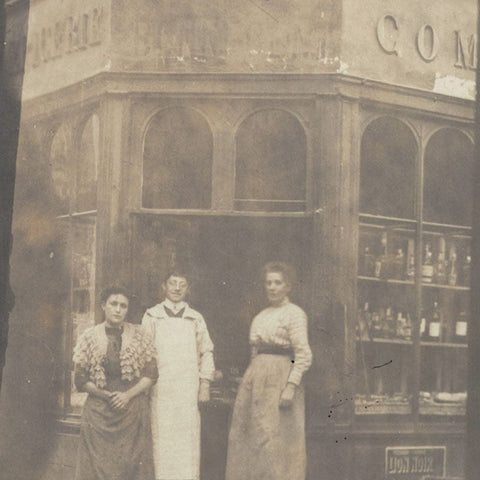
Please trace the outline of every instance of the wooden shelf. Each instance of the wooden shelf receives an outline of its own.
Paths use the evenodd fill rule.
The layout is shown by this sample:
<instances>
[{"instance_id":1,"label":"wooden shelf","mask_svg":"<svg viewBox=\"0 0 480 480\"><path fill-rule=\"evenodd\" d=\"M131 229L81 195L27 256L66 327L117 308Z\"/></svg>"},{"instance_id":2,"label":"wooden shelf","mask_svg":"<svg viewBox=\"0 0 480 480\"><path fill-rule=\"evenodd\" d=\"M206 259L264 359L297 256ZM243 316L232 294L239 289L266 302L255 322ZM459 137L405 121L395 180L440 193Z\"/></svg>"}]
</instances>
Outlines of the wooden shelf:
<instances>
[{"instance_id":1,"label":"wooden shelf","mask_svg":"<svg viewBox=\"0 0 480 480\"><path fill-rule=\"evenodd\" d=\"M407 345L413 345L413 342L410 340L395 338L375 338L377 337L370 339L358 339L357 337L357 341L361 341L363 343L376 343L386 344Z\"/></svg>"},{"instance_id":2,"label":"wooden shelf","mask_svg":"<svg viewBox=\"0 0 480 480\"><path fill-rule=\"evenodd\" d=\"M413 281L406 280L402 280L390 279L389 278L385 279L374 277L362 276L360 275L356 277L359 280L371 282L376 283L381 283L386 284L384 283L395 285L408 285L413 286L415 285Z\"/></svg>"},{"instance_id":3,"label":"wooden shelf","mask_svg":"<svg viewBox=\"0 0 480 480\"><path fill-rule=\"evenodd\" d=\"M444 284L426 283L422 283L422 287L429 288L436 288L448 290L461 291L470 291L470 287L466 286L453 286Z\"/></svg>"},{"instance_id":4,"label":"wooden shelf","mask_svg":"<svg viewBox=\"0 0 480 480\"><path fill-rule=\"evenodd\" d=\"M447 348L457 348L464 349L469 348L467 344L460 343L446 342L426 342L422 341L420 344L425 347Z\"/></svg>"},{"instance_id":5,"label":"wooden shelf","mask_svg":"<svg viewBox=\"0 0 480 480\"><path fill-rule=\"evenodd\" d=\"M420 415L445 416L464 416L466 413L466 405L463 403L447 403L425 402L420 402L419 409Z\"/></svg>"},{"instance_id":6,"label":"wooden shelf","mask_svg":"<svg viewBox=\"0 0 480 480\"><path fill-rule=\"evenodd\" d=\"M355 398L355 415L408 415L412 413L411 404L407 401L397 401L390 398L380 399L373 396L369 399L367 398L363 399Z\"/></svg>"}]
</instances>

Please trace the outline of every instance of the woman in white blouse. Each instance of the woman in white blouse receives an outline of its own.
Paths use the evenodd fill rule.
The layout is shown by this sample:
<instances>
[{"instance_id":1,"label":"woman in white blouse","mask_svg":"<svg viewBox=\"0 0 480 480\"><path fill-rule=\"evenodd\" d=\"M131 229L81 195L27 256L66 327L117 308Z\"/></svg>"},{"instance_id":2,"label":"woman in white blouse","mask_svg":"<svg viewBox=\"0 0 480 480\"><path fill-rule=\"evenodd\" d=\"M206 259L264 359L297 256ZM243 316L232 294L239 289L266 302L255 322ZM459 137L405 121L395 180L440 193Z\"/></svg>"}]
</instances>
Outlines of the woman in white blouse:
<instances>
[{"instance_id":1,"label":"woman in white blouse","mask_svg":"<svg viewBox=\"0 0 480 480\"><path fill-rule=\"evenodd\" d=\"M235 404L229 437L226 480L305 480L306 458L304 422L304 393L301 379L311 364L312 356L308 341L306 313L299 307L291 303L288 297L294 282L294 272L292 267L282 262L270 262L263 269L263 275L269 307L260 312L253 320L250 331L250 343L252 351L252 359L241 383Z\"/></svg>"}]
</instances>

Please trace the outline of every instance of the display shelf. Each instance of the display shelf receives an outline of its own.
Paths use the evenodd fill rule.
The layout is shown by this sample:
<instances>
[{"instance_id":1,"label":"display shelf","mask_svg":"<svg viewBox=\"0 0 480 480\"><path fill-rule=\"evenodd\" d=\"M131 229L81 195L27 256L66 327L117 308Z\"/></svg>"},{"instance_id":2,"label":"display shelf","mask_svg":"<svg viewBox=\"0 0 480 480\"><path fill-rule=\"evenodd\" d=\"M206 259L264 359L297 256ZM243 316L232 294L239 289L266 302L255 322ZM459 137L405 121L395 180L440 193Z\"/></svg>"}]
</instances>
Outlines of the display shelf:
<instances>
[{"instance_id":1,"label":"display shelf","mask_svg":"<svg viewBox=\"0 0 480 480\"><path fill-rule=\"evenodd\" d=\"M422 281L422 287L429 288L434 288L447 290L458 291L470 291L470 287L467 286L455 285L456 286L443 284L429 283L423 283Z\"/></svg>"},{"instance_id":2,"label":"display shelf","mask_svg":"<svg viewBox=\"0 0 480 480\"><path fill-rule=\"evenodd\" d=\"M401 280L386 278L369 277L369 276L358 275L357 278L358 280L371 282L376 283L385 283L395 285L407 285L414 286L414 282L413 281L405 280Z\"/></svg>"},{"instance_id":3,"label":"display shelf","mask_svg":"<svg viewBox=\"0 0 480 480\"><path fill-rule=\"evenodd\" d=\"M421 342L421 346L423 347L450 348L455 348L464 349L468 348L468 345L463 343L443 342L445 343L439 342Z\"/></svg>"},{"instance_id":4,"label":"display shelf","mask_svg":"<svg viewBox=\"0 0 480 480\"><path fill-rule=\"evenodd\" d=\"M466 403L459 403L445 404L433 402L421 402L419 405L419 414L427 416L427 415L436 416L462 416L466 414Z\"/></svg>"},{"instance_id":5,"label":"display shelf","mask_svg":"<svg viewBox=\"0 0 480 480\"><path fill-rule=\"evenodd\" d=\"M355 413L358 415L407 415L411 414L411 402L407 399L398 399L390 397L378 396L373 395L369 396L359 395L355 398Z\"/></svg>"},{"instance_id":6,"label":"display shelf","mask_svg":"<svg viewBox=\"0 0 480 480\"><path fill-rule=\"evenodd\" d=\"M410 346L414 343L410 340L394 338L379 338L363 339L357 338L357 341L361 342L364 344L374 343L395 345Z\"/></svg>"}]
</instances>

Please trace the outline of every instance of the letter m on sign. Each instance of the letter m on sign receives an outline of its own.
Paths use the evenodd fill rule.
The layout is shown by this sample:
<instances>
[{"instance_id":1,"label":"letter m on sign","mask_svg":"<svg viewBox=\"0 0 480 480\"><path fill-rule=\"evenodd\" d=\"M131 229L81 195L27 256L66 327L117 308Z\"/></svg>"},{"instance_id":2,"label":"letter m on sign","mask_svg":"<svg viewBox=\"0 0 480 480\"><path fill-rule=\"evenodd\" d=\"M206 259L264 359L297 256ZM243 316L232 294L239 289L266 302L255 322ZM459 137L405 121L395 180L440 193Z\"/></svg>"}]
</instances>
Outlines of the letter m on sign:
<instances>
[{"instance_id":1,"label":"letter m on sign","mask_svg":"<svg viewBox=\"0 0 480 480\"><path fill-rule=\"evenodd\" d=\"M465 69L475 70L477 66L477 35L473 34L469 36L463 35L460 31L456 31L456 60L455 67Z\"/></svg>"}]
</instances>

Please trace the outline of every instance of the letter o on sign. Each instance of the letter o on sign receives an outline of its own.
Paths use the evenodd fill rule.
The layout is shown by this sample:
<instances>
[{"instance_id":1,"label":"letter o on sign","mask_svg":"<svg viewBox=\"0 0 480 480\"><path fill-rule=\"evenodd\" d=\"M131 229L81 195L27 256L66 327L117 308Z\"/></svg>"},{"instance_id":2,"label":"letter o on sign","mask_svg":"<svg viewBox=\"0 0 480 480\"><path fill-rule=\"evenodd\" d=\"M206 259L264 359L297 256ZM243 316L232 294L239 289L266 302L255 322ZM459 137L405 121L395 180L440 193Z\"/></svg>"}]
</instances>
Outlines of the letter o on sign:
<instances>
[{"instance_id":1,"label":"letter o on sign","mask_svg":"<svg viewBox=\"0 0 480 480\"><path fill-rule=\"evenodd\" d=\"M439 41L436 32L432 26L428 24L424 24L419 30L417 34L417 43L416 41L417 50L420 55L425 62L429 62L433 61L436 57L438 53L439 45Z\"/></svg>"},{"instance_id":2,"label":"letter o on sign","mask_svg":"<svg viewBox=\"0 0 480 480\"><path fill-rule=\"evenodd\" d=\"M377 24L377 39L381 47L386 53L391 54L398 54L397 43L399 30L396 18L390 14L386 14L380 18Z\"/></svg>"}]
</instances>

